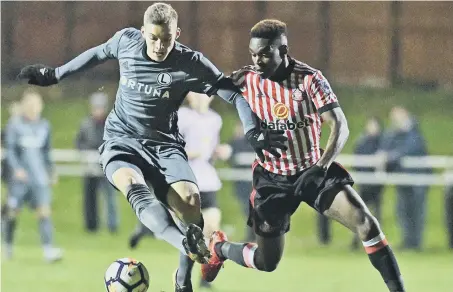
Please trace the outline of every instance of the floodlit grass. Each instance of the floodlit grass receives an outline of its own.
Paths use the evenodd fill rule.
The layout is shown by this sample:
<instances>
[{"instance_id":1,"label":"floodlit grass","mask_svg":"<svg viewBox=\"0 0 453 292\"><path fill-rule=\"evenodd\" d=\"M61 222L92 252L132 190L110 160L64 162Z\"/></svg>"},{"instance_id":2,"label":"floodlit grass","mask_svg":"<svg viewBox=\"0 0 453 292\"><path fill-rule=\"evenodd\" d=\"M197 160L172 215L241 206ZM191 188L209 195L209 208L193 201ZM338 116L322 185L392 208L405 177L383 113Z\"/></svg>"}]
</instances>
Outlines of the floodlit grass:
<instances>
[{"instance_id":1,"label":"floodlit grass","mask_svg":"<svg viewBox=\"0 0 453 292\"><path fill-rule=\"evenodd\" d=\"M171 276L178 263L178 253L162 241L147 239L133 252L127 246L128 236L135 226L135 217L126 201L119 196L121 211L121 227L118 234L112 236L103 230L98 234L87 234L83 231L81 179L75 178L62 178L54 190L54 219L56 226L56 243L65 249L65 257L62 262L50 265L43 262L36 222L33 214L26 210L19 217L14 260L1 263L1 292L41 292L104 291L103 272L114 259L131 256L143 261L149 270L151 278L150 291L172 291ZM280 292L293 291L350 292L357 291L378 292L386 290L378 272L373 269L363 251L349 252L350 233L337 224L333 224L333 243L327 247L319 246L316 239L315 213L303 205L292 219L292 226L283 260L276 272L264 273L240 267L229 261L214 284L217 292L238 291L248 292L275 291ZM404 104L417 114L431 154L453 155L453 144L451 95L447 93L400 90L372 90L339 88L337 94L348 118L351 136L344 152L349 154L362 129L366 117L373 114L385 118L391 105ZM421 253L401 253L396 251L408 290L412 292L441 292L453 291L453 255L447 248L443 215L443 189L437 187L430 190L424 241L425 250ZM73 141L81 121L88 111L87 99L72 98L48 101L43 115L51 121L53 129L53 145L59 148L73 148ZM240 240L245 222L233 193L232 185L227 181L219 195L225 228L233 240ZM395 192L391 187L385 192L382 225L391 244L395 247L399 244L400 235L395 216ZM214 101L214 107L219 110L224 118L224 127L222 131L222 141L227 141L232 135L237 114L225 103ZM2 86L2 126L7 120L5 99L20 95L20 89L13 86ZM71 93L86 90L83 86L74 86L65 92ZM193 278L195 283L199 277L196 271Z\"/></svg>"}]
</instances>

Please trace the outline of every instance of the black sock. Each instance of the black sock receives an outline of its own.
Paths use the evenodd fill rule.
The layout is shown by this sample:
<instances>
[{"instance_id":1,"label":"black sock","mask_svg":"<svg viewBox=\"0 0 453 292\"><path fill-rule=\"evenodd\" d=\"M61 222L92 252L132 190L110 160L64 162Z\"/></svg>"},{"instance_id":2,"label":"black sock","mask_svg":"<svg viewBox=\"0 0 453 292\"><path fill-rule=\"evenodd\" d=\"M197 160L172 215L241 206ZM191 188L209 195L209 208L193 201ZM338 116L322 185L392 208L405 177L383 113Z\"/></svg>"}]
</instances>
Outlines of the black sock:
<instances>
[{"instance_id":1,"label":"black sock","mask_svg":"<svg viewBox=\"0 0 453 292\"><path fill-rule=\"evenodd\" d=\"M161 238L175 247L185 254L185 250L182 243L185 236L176 225L171 215L165 206L160 202L146 185L140 184L132 184L128 187L127 194L127 198L138 218L144 225L154 233L157 238Z\"/></svg>"},{"instance_id":2,"label":"black sock","mask_svg":"<svg viewBox=\"0 0 453 292\"><path fill-rule=\"evenodd\" d=\"M387 286L390 292L403 292L405 291L403 282L399 268L396 259L390 246L387 245L372 253L368 254L370 260L373 266L379 271Z\"/></svg>"},{"instance_id":3,"label":"black sock","mask_svg":"<svg viewBox=\"0 0 453 292\"><path fill-rule=\"evenodd\" d=\"M254 261L254 256L257 245L252 243L235 243L224 241L226 242L220 242L215 245L215 251L222 260L229 259L244 267L256 268Z\"/></svg>"},{"instance_id":4,"label":"black sock","mask_svg":"<svg viewBox=\"0 0 453 292\"><path fill-rule=\"evenodd\" d=\"M12 244L14 239L14 235L16 227L16 218L7 217L5 221L5 231L4 229L5 235L5 243L10 244Z\"/></svg>"},{"instance_id":5,"label":"black sock","mask_svg":"<svg viewBox=\"0 0 453 292\"><path fill-rule=\"evenodd\" d=\"M191 278L191 273L194 265L194 261L193 261L186 255L182 253L180 253L179 264L178 270L176 278L178 285L182 286L187 285ZM204 225L204 219L202 216L200 220L196 225L202 229L203 231Z\"/></svg>"}]
</instances>

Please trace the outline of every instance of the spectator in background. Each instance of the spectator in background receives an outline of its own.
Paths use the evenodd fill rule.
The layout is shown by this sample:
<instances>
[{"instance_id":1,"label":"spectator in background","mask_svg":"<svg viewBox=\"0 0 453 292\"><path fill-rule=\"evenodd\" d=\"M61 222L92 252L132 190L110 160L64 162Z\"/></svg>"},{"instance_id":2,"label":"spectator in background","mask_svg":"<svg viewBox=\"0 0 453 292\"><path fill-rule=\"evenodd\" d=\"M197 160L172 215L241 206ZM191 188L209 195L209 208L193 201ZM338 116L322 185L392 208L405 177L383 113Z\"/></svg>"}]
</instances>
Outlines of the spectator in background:
<instances>
[{"instance_id":1,"label":"spectator in background","mask_svg":"<svg viewBox=\"0 0 453 292\"><path fill-rule=\"evenodd\" d=\"M447 228L448 236L448 240L449 248L453 250L453 184L451 184L447 186L445 196L445 215Z\"/></svg>"},{"instance_id":2,"label":"spectator in background","mask_svg":"<svg viewBox=\"0 0 453 292\"><path fill-rule=\"evenodd\" d=\"M220 144L220 133L223 123L220 115L210 108L210 104L213 98L206 95L190 92L186 98L190 107L181 107L178 111L178 128L186 143L185 148L188 158L189 164L195 176L200 193L201 207L201 211L205 220L203 232L206 238L209 238L213 232L220 229L221 221L221 212L217 200L217 192L222 188L222 183L213 164L214 160L220 160L224 161L230 158L232 151L230 146L225 144ZM200 287L210 287L210 283L200 279Z\"/></svg>"},{"instance_id":3,"label":"spectator in background","mask_svg":"<svg viewBox=\"0 0 453 292\"><path fill-rule=\"evenodd\" d=\"M242 161L238 158L238 154L245 153L254 153L253 149L250 146L243 134L243 129L242 124L238 122L235 128L234 137L230 144L232 148L232 158L230 161L232 167L234 168L245 169L249 170L251 165L254 160L254 155L251 156L250 163ZM238 180L234 182L235 190L235 194L238 199L244 214L245 218L248 218L249 210L249 200L252 189L252 184L250 181ZM252 228L246 225L246 233L245 237L243 241L250 242L255 242L255 234Z\"/></svg>"},{"instance_id":4,"label":"spectator in background","mask_svg":"<svg viewBox=\"0 0 453 292\"><path fill-rule=\"evenodd\" d=\"M376 117L371 117L366 124L365 131L355 146L354 154L359 155L375 155L379 149L382 137L383 127L381 120ZM374 215L380 223L381 222L382 212L381 214L382 196L382 192L385 187L381 184L361 184L359 187L359 191L364 201L370 209L374 209ZM357 167L353 169L358 172L376 172L376 167ZM356 249L361 245L357 236L354 236L352 244L352 249Z\"/></svg>"},{"instance_id":5,"label":"spectator in background","mask_svg":"<svg viewBox=\"0 0 453 292\"><path fill-rule=\"evenodd\" d=\"M102 190L105 195L107 223L108 228L111 233L116 233L119 223L115 190L104 176L92 171L88 168L83 181L84 185L84 218L86 230L90 232L96 232L99 226L98 205L98 191ZM90 96L91 115L86 118L82 123L76 138L76 145L78 149L82 151L87 150L96 150L103 144L103 138L104 126L108 111L108 96L102 92L96 92ZM93 161L88 161L89 164L96 166L95 170L99 170L97 159Z\"/></svg>"},{"instance_id":6,"label":"spectator in background","mask_svg":"<svg viewBox=\"0 0 453 292\"><path fill-rule=\"evenodd\" d=\"M397 106L392 109L390 113L390 119L393 129L385 134L383 137L379 152L382 159L382 164L381 169L385 168L389 172L396 172L408 174L430 172L430 169L405 168L401 163L401 159L406 156L427 156L426 143L419 129L418 123L404 107ZM403 249L412 249L417 250L421 249L422 243L422 237L425 223L426 203L426 195L428 190L428 186L411 185L399 185L396 187L397 193L397 215L399 223L403 231L403 241L401 247Z\"/></svg>"},{"instance_id":7,"label":"spectator in background","mask_svg":"<svg viewBox=\"0 0 453 292\"><path fill-rule=\"evenodd\" d=\"M53 225L51 219L51 182L57 182L50 156L51 142L51 134L49 122L41 117L43 104L41 95L37 91L28 90L24 92L21 104L20 116L11 118L8 123L6 133L7 162L11 172L10 186L7 203L8 207L4 231L5 253L8 259L13 257L13 240L16 224L16 217L26 199L36 211L38 220L45 261L51 262L62 259L62 250L53 246Z\"/></svg>"}]
</instances>

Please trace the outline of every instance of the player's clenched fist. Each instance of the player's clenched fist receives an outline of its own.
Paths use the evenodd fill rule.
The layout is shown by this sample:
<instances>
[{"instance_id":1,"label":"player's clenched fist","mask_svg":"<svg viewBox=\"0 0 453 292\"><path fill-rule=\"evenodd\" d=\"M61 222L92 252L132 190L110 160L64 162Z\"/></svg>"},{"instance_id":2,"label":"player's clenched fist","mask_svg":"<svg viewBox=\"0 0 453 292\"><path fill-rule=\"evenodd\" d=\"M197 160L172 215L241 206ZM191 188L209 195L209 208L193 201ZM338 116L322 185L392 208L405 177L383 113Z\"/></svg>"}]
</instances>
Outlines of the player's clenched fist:
<instances>
[{"instance_id":1,"label":"player's clenched fist","mask_svg":"<svg viewBox=\"0 0 453 292\"><path fill-rule=\"evenodd\" d=\"M264 162L265 158L263 151L264 150L279 158L282 156L276 149L280 149L284 151L287 150L287 146L283 143L287 141L287 137L283 136L284 132L283 130L276 130L262 131L255 129L247 132L246 137L249 143L253 148L257 154L261 162Z\"/></svg>"},{"instance_id":2,"label":"player's clenched fist","mask_svg":"<svg viewBox=\"0 0 453 292\"><path fill-rule=\"evenodd\" d=\"M59 83L55 75L55 69L51 67L43 65L37 64L35 65L30 65L23 68L22 69L17 77L19 79L24 79L28 80L28 84L36 85L41 86L48 86L53 85Z\"/></svg>"}]
</instances>

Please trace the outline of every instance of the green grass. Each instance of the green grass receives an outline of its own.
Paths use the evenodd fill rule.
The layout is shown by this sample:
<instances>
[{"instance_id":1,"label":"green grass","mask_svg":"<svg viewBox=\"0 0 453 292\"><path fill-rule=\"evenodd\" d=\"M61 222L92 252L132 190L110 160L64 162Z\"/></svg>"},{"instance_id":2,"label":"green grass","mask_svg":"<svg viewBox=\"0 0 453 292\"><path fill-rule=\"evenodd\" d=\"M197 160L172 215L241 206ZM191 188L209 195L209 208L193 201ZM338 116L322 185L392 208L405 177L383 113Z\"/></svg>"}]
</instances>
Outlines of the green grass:
<instances>
[{"instance_id":1,"label":"green grass","mask_svg":"<svg viewBox=\"0 0 453 292\"><path fill-rule=\"evenodd\" d=\"M82 201L80 180L76 179L63 178L54 189L54 217L56 225L56 242L65 249L65 258L62 262L48 265L43 262L34 214L27 210L22 213L17 229L15 256L12 261L2 261L2 274L1 291L10 292L103 291L103 274L110 262L117 258L132 256L143 261L149 270L151 278L151 291L172 291L171 276L178 263L177 252L164 242L149 238L144 240L137 250L130 251L127 246L127 239L135 224L135 217L126 201L118 195L121 211L121 227L118 235L110 235L104 230L97 234L85 234L82 225ZM349 252L350 233L338 224L333 225L333 243L327 247L317 245L315 230L315 212L303 205L292 219L292 230L288 238L287 247L281 264L275 273L263 273L235 266L232 262L228 262L215 283L218 291L254 291L258 292L267 291L365 291L386 291L378 273L370 264L364 252ZM434 291L449 291L453 285L453 278L451 274L453 267L452 254L447 249L441 209L442 203L440 189L434 188L430 192L429 209L425 237L425 253L397 252L398 257L409 291L417 292ZM234 226L229 235L234 240L240 240L245 219L237 215L239 211L237 204L232 197L231 184L225 184L220 199L224 214L224 225ZM388 189L384 203L383 227L390 241L396 247L399 242L399 229L394 225L395 219L393 214L394 198L393 189ZM194 275L194 282L198 277L198 270Z\"/></svg>"},{"instance_id":2,"label":"green grass","mask_svg":"<svg viewBox=\"0 0 453 292\"><path fill-rule=\"evenodd\" d=\"M2 291L9 292L44 292L63 291L68 292L91 291L104 291L102 275L111 261L121 255L133 256L143 261L149 270L151 281L150 292L172 291L171 276L177 264L177 255L168 247L160 242L149 240L138 251L127 252L123 246L124 242L107 236L83 239L85 245L68 247L65 260L58 264L44 265L37 256L40 252L39 248L22 246L17 250L19 254L16 260L7 264L3 264ZM228 262L214 284L217 292L309 291L344 292L366 291L375 292L387 291L376 270L369 263L365 254L357 253L349 254L336 248L326 248L294 253L286 253L280 267L274 273L265 273L243 268ZM407 254L399 254L400 265L407 284L407 291L420 292L432 291L443 292L451 291L453 284L451 276L451 259L449 255L437 254ZM197 279L199 274L197 270L192 278Z\"/></svg>"},{"instance_id":3,"label":"green grass","mask_svg":"<svg viewBox=\"0 0 453 292\"><path fill-rule=\"evenodd\" d=\"M171 276L177 265L178 256L175 250L163 242L150 239L145 240L137 250L132 251L127 248L127 239L135 224L135 216L126 201L118 195L121 211L121 225L119 233L113 236L104 231L94 235L83 232L81 179L63 177L54 189L53 215L56 226L56 243L65 249L65 258L63 262L51 265L43 263L35 215L25 209L20 217L17 230L15 256L13 260L1 264L1 291L10 292L105 291L103 284L103 273L110 263L117 258L131 256L143 261L149 270L151 278L151 291L172 291ZM350 233L337 224L333 224L333 243L327 247L319 246L316 239L315 212L303 205L292 218L292 226L282 263L274 273L263 273L238 267L229 261L215 283L217 291L257 291L297 292L301 291L342 292L364 291L371 292L386 291L378 273L370 264L364 252L349 252ZM450 92L427 92L403 89L387 90L374 90L339 88L337 92L349 122L351 136L343 153L350 153L368 115L378 115L385 119L389 109L396 104L406 105L418 116L431 154L453 155L453 134L451 130L453 106ZM423 253L397 253L408 290L412 292L451 291L453 286L453 254L445 248L447 244L443 213L443 188L437 187L430 189ZM80 97L100 87L90 83L85 86L71 83L67 88L42 89L47 98L44 116L51 121L53 128L53 145L59 148L72 148L75 134L88 109L87 100ZM240 214L238 203L233 196L233 189L231 183L225 183L218 197L223 211L223 223L233 240L239 240L242 236L245 219ZM395 191L390 186L386 191L384 200L382 226L391 244L396 247L400 241L400 231L396 223L395 212ZM232 135L237 114L226 104L216 100L214 107L221 112L224 119L221 141L227 141ZM2 85L2 96L1 123L3 127L7 119L5 100L10 100L19 95L21 87ZM112 94L115 90L114 85L106 84L106 90ZM327 138L326 131L322 139Z\"/></svg>"}]
</instances>

